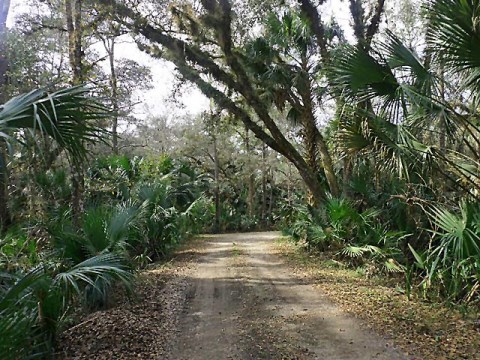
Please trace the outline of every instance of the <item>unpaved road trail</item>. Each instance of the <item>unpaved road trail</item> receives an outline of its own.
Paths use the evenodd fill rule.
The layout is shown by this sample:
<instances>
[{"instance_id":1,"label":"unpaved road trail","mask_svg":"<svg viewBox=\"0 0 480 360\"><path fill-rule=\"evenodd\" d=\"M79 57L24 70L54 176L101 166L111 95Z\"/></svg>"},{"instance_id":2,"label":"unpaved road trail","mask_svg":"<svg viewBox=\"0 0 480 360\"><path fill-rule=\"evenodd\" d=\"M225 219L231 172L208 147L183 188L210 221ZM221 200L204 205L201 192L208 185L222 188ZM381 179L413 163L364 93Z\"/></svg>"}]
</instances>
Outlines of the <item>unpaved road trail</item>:
<instances>
[{"instance_id":1,"label":"unpaved road trail","mask_svg":"<svg viewBox=\"0 0 480 360\"><path fill-rule=\"evenodd\" d=\"M392 359L406 359L406 357L392 347L387 341L364 327L355 319L345 314L336 307L315 287L303 278L294 274L272 250L273 242L281 234L273 232L262 233L226 234L208 237L204 252L189 273L184 306L178 317L176 335L168 358L185 360L246 359Z\"/></svg>"}]
</instances>

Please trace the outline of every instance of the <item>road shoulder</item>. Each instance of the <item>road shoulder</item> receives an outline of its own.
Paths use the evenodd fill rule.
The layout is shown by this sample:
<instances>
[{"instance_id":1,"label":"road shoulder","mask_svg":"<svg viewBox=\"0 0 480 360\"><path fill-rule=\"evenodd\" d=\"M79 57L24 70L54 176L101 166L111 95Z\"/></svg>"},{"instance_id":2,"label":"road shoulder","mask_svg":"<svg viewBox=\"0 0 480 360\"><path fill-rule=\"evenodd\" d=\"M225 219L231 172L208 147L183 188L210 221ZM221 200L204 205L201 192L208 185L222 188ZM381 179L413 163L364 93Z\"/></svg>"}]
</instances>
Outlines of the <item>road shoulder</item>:
<instances>
[{"instance_id":1,"label":"road shoulder","mask_svg":"<svg viewBox=\"0 0 480 360\"><path fill-rule=\"evenodd\" d=\"M471 313L463 314L454 308L439 304L432 304L415 297L408 300L401 288L376 278L367 278L355 271L342 268L334 265L330 260L307 253L304 249L283 238L275 243L275 250L289 265L292 270L299 276L309 279L337 305L346 312L359 319L368 327L392 340L394 344L415 359L433 360L444 359L480 359L480 328L478 324L478 314Z\"/></svg>"}]
</instances>

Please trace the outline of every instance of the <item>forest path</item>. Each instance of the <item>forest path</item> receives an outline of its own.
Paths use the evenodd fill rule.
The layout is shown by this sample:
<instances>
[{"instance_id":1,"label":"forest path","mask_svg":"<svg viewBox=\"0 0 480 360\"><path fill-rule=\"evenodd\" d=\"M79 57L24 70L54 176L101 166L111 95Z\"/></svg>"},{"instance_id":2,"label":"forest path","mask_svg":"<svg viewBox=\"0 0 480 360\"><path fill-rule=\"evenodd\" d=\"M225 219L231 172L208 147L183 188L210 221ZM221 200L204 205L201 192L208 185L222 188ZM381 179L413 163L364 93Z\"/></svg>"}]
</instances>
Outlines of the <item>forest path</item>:
<instances>
[{"instance_id":1,"label":"forest path","mask_svg":"<svg viewBox=\"0 0 480 360\"><path fill-rule=\"evenodd\" d=\"M364 327L355 319L345 314L330 302L320 290L312 285L306 279L294 274L272 250L274 240L281 235L275 232L228 234L209 236L202 255L197 259L196 264L189 272L187 290L183 310L178 319L176 337L168 358L184 360L248 359L407 359L393 348L385 340Z\"/></svg>"}]
</instances>

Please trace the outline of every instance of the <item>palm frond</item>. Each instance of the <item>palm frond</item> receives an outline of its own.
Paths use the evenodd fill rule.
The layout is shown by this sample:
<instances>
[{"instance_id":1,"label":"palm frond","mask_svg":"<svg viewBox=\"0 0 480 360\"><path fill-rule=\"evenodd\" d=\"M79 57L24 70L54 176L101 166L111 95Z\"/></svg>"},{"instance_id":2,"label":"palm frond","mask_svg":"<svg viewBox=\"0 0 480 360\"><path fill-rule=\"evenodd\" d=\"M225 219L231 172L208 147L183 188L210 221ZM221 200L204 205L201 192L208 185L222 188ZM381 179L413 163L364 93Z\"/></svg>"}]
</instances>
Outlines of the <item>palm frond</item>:
<instances>
[{"instance_id":1,"label":"palm frond","mask_svg":"<svg viewBox=\"0 0 480 360\"><path fill-rule=\"evenodd\" d=\"M104 280L103 285L109 285L116 281L120 281L128 287L132 284L133 276L126 265L124 259L118 255L110 253L104 253L90 258L76 265L70 269L55 276L54 283L60 286L68 291L73 290L76 294L81 294L81 289L85 286L89 285L98 289L99 283L95 280L100 279ZM102 291L102 289L97 290Z\"/></svg>"},{"instance_id":2,"label":"palm frond","mask_svg":"<svg viewBox=\"0 0 480 360\"><path fill-rule=\"evenodd\" d=\"M426 7L429 23L427 34L427 41L431 48L435 50L438 55L438 61L444 63L451 72L463 77L465 87L472 87L477 91L479 90L478 85L480 81L480 54L478 50L480 47L480 28L478 24L480 20L480 4L476 1L452 0L434 0L428 2Z\"/></svg>"},{"instance_id":3,"label":"palm frond","mask_svg":"<svg viewBox=\"0 0 480 360\"><path fill-rule=\"evenodd\" d=\"M50 136L73 156L73 160L85 158L86 152L85 144L105 140L106 131L93 124L95 120L101 120L108 116L107 110L96 101L88 96L89 90L82 86L76 86L59 90L51 93L43 89L35 90L29 93L20 95L10 100L0 108L0 137L10 141L12 137L8 135L8 131L13 131L21 129L30 129L41 134Z\"/></svg>"},{"instance_id":4,"label":"palm frond","mask_svg":"<svg viewBox=\"0 0 480 360\"><path fill-rule=\"evenodd\" d=\"M335 64L328 69L330 81L334 88L347 99L359 101L364 101L380 97L387 103L397 100L398 96L397 92L399 84L384 58L380 56L376 58L369 54L362 47L348 45L344 45L341 50L337 52L337 57L333 63Z\"/></svg>"},{"instance_id":5,"label":"palm frond","mask_svg":"<svg viewBox=\"0 0 480 360\"><path fill-rule=\"evenodd\" d=\"M358 258L363 256L366 254L381 253L381 249L379 247L371 245L358 246L352 245L347 245L349 246L345 246L341 251L341 254L348 257L353 258Z\"/></svg>"}]
</instances>

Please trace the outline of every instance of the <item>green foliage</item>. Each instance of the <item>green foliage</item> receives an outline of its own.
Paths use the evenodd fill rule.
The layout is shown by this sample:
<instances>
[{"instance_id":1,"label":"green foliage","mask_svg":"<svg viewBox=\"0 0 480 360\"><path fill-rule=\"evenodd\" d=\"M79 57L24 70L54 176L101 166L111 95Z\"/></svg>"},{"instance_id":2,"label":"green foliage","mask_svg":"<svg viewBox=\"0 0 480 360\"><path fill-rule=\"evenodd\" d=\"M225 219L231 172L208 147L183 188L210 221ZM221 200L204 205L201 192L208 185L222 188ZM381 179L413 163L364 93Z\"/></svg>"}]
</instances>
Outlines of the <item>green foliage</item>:
<instances>
[{"instance_id":1,"label":"green foliage","mask_svg":"<svg viewBox=\"0 0 480 360\"><path fill-rule=\"evenodd\" d=\"M478 25L478 21L480 14L480 4L476 1L442 0L436 0L434 1L428 1L426 8L429 21L429 26L427 34L427 40L429 44L435 51L438 55L438 61L444 62L450 71L463 78L465 87L471 87L478 93L478 82L480 78L480 58L478 53L478 49L480 45L480 31Z\"/></svg>"},{"instance_id":2,"label":"green foliage","mask_svg":"<svg viewBox=\"0 0 480 360\"><path fill-rule=\"evenodd\" d=\"M381 210L370 208L360 212L352 201L340 198L329 197L320 212L304 207L298 207L293 221L288 228L288 233L296 240L303 240L309 249L318 251L329 252L339 260L350 266L357 267L369 265L373 265L376 270L387 273L405 271L402 263L404 259L399 247L400 243L408 236L402 231L389 231L386 226L382 224L380 216Z\"/></svg>"},{"instance_id":3,"label":"green foliage","mask_svg":"<svg viewBox=\"0 0 480 360\"><path fill-rule=\"evenodd\" d=\"M56 337L73 305L92 290L108 297L108 292L114 282L119 281L129 287L133 279L132 274L117 255L109 253L90 258L74 266L70 266L60 258L55 258L24 273L10 274L2 273L0 293L0 328L2 335L0 342L0 356L5 359L45 357L52 352Z\"/></svg>"},{"instance_id":4,"label":"green foliage","mask_svg":"<svg viewBox=\"0 0 480 360\"><path fill-rule=\"evenodd\" d=\"M18 228L11 228L0 240L0 268L7 272L14 272L25 269L38 263L39 259L39 255L37 251L37 247L35 241L30 238L24 231Z\"/></svg>"},{"instance_id":5,"label":"green foliage","mask_svg":"<svg viewBox=\"0 0 480 360\"><path fill-rule=\"evenodd\" d=\"M221 118L231 125L241 116L223 117L221 108L202 129L195 128L188 162L165 154L147 157L119 155L99 156L87 162L92 144L104 141L109 132L97 126L108 118L104 105L88 96L86 87L75 87L56 91L36 90L13 98L0 107L0 139L13 150L9 207L16 225L0 236L0 358L47 357L69 315L80 310L90 311L110 306L112 290L120 284L130 289L134 279L131 271L167 257L178 245L196 233L212 230L215 214L220 216L220 231L250 231L278 224L294 239L314 251L326 252L339 264L359 268L366 273L405 273L408 296L419 278L424 296L478 304L480 292L480 205L472 199L478 198L480 187L479 163L478 86L480 75L480 5L477 1L431 0L425 8L428 27L426 48L417 51L406 46L399 37L388 30L369 46L347 44L334 21L323 26L324 38L318 40L309 22L299 11L282 8L264 17L260 36L242 38L243 48L234 40L226 63L221 51L208 52L217 45L201 46L203 33L192 36L199 43L189 44L190 35L172 38L171 45L181 40L185 46L169 48L185 78L199 77L206 90L210 86L200 72L210 73L217 82L210 92L256 126L250 127L279 148L308 149L299 139L307 137L317 146L321 135L328 141L326 154L336 156L333 176L344 180L344 193L339 197L326 196L316 208L306 205L304 188L293 180L291 171L268 162L268 151L240 128L228 133L224 124L212 124ZM336 117L326 130L304 128L306 103L311 103L311 115L316 116L327 89L337 104ZM75 184L66 162L85 165L84 213L73 221L70 205ZM132 82L144 70L125 62L127 72L118 72L120 82ZM39 60L34 53L11 68L13 75ZM284 170L288 190L276 181L276 169ZM282 151L297 166L304 154ZM207 37L228 40L227 28L218 33L209 32ZM192 23L208 25L209 16L196 17L192 9ZM308 173L322 188L324 171ZM128 108L129 89L118 89ZM310 159L320 167L326 165L322 157ZM0 159L0 175L4 178L6 163ZM216 210L213 196L219 195L220 205ZM34 80L33 70L29 69L27 79ZM208 150L215 141L215 156ZM186 128L179 128L182 142ZM273 155L271 163L282 163ZM312 127L322 122L315 118ZM162 131L170 129L165 121Z\"/></svg>"},{"instance_id":6,"label":"green foliage","mask_svg":"<svg viewBox=\"0 0 480 360\"><path fill-rule=\"evenodd\" d=\"M478 203L462 202L458 211L453 212L443 207L432 207L429 214L437 230L434 233L434 237L430 246L424 253L420 254L411 247L410 248L415 257L417 266L426 273L422 284L428 289L433 289L439 295L454 301L462 300L467 302L473 300L477 301L479 295L480 283L480 208Z\"/></svg>"},{"instance_id":7,"label":"green foliage","mask_svg":"<svg viewBox=\"0 0 480 360\"><path fill-rule=\"evenodd\" d=\"M87 186L92 188L91 197L85 199L87 206L82 216L80 227L74 225L70 210L62 204L68 201L71 193L64 173L61 169L48 172L35 178L35 183L44 195L46 219L38 219L33 226L36 232L44 233L43 238L36 238L20 228L12 228L0 239L0 263L3 271L0 280L0 328L2 335L0 342L0 358L14 358L45 357L52 351L57 335L78 305L88 312L111 305L112 291L121 283L129 292L134 278L131 271L136 267L144 267L153 261L164 259L184 240L201 231L211 222L210 199L204 195L205 183L202 177L185 163L175 161L170 157L162 156L157 165L154 159L128 158L121 155L98 159L88 171ZM115 191L120 185L124 187L121 192Z\"/></svg>"},{"instance_id":8,"label":"green foliage","mask_svg":"<svg viewBox=\"0 0 480 360\"><path fill-rule=\"evenodd\" d=\"M92 124L92 120L97 120L108 116L105 108L93 99L88 97L89 90L80 86L63 89L50 93L42 89L20 95L11 99L0 107L0 138L10 141L14 139L8 132L14 130L24 129L49 135L61 146L70 152L74 161L84 159L86 155L85 143L91 143L102 139L101 134L105 132L100 128Z\"/></svg>"}]
</instances>

